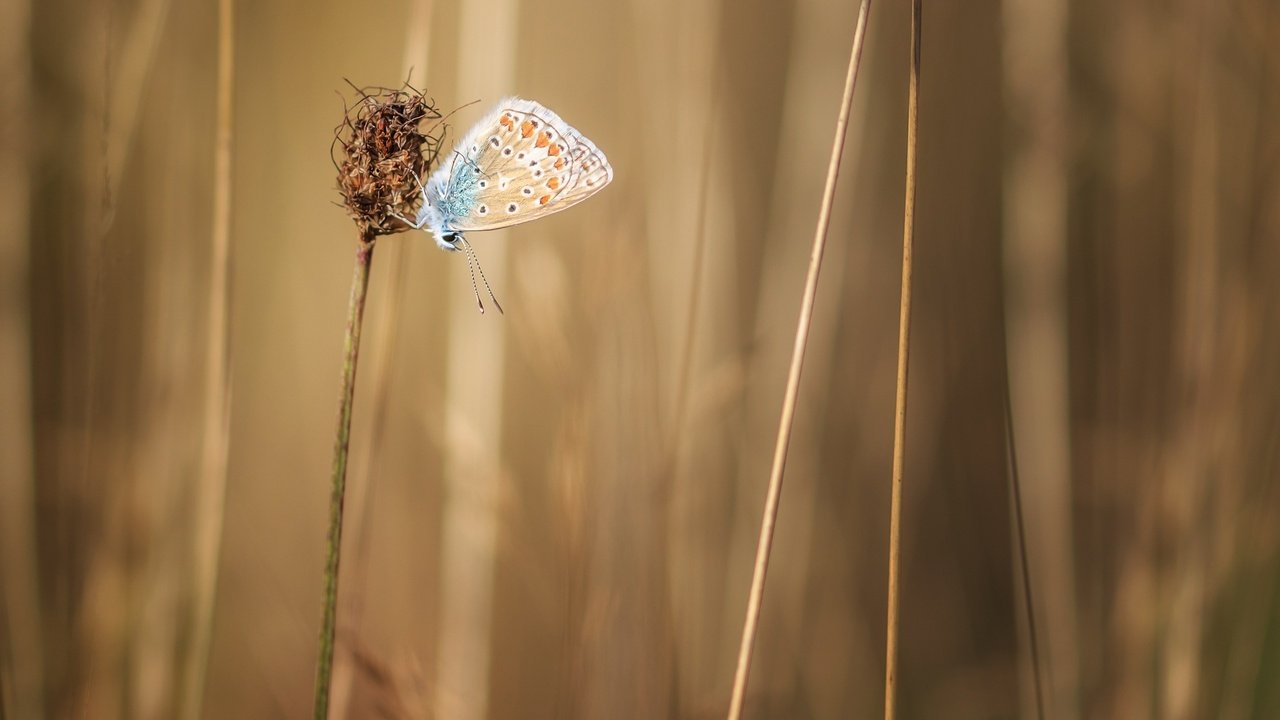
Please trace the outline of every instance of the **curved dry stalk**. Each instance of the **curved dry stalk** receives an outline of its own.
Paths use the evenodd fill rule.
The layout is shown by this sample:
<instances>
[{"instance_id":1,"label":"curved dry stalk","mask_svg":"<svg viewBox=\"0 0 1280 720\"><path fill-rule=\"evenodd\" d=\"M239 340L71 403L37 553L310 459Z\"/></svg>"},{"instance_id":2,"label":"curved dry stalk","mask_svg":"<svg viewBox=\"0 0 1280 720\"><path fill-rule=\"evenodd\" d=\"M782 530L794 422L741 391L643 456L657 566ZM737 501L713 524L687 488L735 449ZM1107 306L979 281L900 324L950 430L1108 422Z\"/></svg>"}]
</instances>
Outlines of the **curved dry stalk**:
<instances>
[{"instance_id":1,"label":"curved dry stalk","mask_svg":"<svg viewBox=\"0 0 1280 720\"><path fill-rule=\"evenodd\" d=\"M905 462L905 429L910 341L912 263L916 186L917 142L922 0L913 0L911 22L912 31L907 136L907 158L904 221L903 254L895 411L890 521L885 686L885 719L892 720L896 713L895 694L898 651L899 590L902 485Z\"/></svg>"},{"instance_id":2,"label":"curved dry stalk","mask_svg":"<svg viewBox=\"0 0 1280 720\"><path fill-rule=\"evenodd\" d=\"M802 302L780 421L771 473L761 525L753 574L728 716L729 720L737 720L741 717L759 621L761 603L772 545L785 466L821 265L825 247L850 111L858 73L871 0L862 0L855 30L842 101L836 125L835 134Z\"/></svg>"}]
</instances>

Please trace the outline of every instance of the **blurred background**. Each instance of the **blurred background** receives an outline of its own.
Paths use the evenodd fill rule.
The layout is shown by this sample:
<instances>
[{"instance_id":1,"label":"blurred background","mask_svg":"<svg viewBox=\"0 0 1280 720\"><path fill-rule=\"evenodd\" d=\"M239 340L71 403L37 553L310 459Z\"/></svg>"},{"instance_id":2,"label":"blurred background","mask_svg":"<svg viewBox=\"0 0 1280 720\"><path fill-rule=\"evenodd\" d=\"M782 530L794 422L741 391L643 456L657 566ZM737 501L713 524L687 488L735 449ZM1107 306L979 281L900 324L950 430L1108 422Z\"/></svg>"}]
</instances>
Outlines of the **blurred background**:
<instances>
[{"instance_id":1,"label":"blurred background","mask_svg":"<svg viewBox=\"0 0 1280 720\"><path fill-rule=\"evenodd\" d=\"M591 201L541 222L470 237L506 314L477 314L464 263L418 232L379 238L375 249L352 432L334 716L365 718L716 718L726 710L788 361L857 10L852 0L238 2L149 0L3 0L0 4L0 562L0 705L6 718L295 718L311 713L332 449L355 230L338 201L329 148L354 84L396 86L408 77L451 116L449 144L502 95L520 94L550 106L609 153L616 180ZM1273 0L925 2L911 375L905 491L899 704L901 718L1035 718L1031 642L1010 485L1006 386L1021 482L1038 660L1048 718L1280 718L1280 4ZM882 711L888 518L903 200L910 3L880 0L872 9L809 348L746 711L749 718L876 718Z\"/></svg>"}]
</instances>

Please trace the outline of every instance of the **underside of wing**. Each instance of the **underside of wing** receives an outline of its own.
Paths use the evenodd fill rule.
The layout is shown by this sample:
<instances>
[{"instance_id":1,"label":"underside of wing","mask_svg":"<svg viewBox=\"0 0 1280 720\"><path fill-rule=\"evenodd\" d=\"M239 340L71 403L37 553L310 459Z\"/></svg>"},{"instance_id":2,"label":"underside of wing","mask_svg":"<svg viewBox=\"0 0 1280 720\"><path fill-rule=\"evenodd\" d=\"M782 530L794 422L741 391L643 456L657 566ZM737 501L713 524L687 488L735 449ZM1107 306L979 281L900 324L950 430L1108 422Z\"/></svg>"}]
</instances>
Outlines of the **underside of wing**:
<instances>
[{"instance_id":1,"label":"underside of wing","mask_svg":"<svg viewBox=\"0 0 1280 720\"><path fill-rule=\"evenodd\" d=\"M488 230L510 226L558 212L589 197L611 181L613 172L605 155L593 143L551 111L533 101L511 98L504 100L460 141L451 160L432 179L428 193L437 197L446 226L455 231Z\"/></svg>"}]
</instances>

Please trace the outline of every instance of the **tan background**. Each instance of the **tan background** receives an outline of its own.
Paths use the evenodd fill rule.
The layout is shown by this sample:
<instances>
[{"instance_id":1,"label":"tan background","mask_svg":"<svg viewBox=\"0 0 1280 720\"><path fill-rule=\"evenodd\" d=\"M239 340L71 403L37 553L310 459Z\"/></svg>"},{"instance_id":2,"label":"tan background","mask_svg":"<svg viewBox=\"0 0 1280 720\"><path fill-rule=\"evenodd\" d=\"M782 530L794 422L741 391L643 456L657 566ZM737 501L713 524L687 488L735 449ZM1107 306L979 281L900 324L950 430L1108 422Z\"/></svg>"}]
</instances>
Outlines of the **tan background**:
<instances>
[{"instance_id":1,"label":"tan background","mask_svg":"<svg viewBox=\"0 0 1280 720\"><path fill-rule=\"evenodd\" d=\"M490 717L718 718L725 710L801 289L857 7L829 0L496 2L434 1L427 59L412 76L445 111L478 99L452 119L453 138L505 91L543 101L607 151L616 181L583 206L497 237L471 237L507 315L478 315L459 277L465 263L417 233L383 238L376 249L353 431L352 483L373 483L363 552L349 533L343 580L363 591L363 620L343 637L358 653L351 717L463 717L468 706ZM925 2L914 326L904 527L900 706L902 718L1028 717L1033 707L1006 467L1003 393L1007 347L1049 717L1265 718L1280 715L1280 183L1280 9L1275 2ZM191 525L208 508L193 501L205 419L217 12L215 2L6 0L2 7L3 402L3 704L14 716L173 718L183 700L178 669L191 653ZM232 399L225 519L204 717L306 717L311 709L331 447L354 229L339 206L328 148L351 82L394 86L404 79L411 4L266 1L237 7L230 335ZM908 2L874 3L806 368L747 711L751 718L874 718L882 705L886 548L905 144ZM449 459L462 457L495 488L481 510L497 532L492 557L474 568L492 586L493 608L471 632L491 658L480 696L442 684L441 617L453 587L442 581ZM387 331L393 273L404 273L393 345ZM464 322L500 337L495 354L470 343ZM478 364L470 386L448 369L450 353ZM690 291L697 243L706 242L693 314ZM384 371L384 403L369 394Z\"/></svg>"}]
</instances>

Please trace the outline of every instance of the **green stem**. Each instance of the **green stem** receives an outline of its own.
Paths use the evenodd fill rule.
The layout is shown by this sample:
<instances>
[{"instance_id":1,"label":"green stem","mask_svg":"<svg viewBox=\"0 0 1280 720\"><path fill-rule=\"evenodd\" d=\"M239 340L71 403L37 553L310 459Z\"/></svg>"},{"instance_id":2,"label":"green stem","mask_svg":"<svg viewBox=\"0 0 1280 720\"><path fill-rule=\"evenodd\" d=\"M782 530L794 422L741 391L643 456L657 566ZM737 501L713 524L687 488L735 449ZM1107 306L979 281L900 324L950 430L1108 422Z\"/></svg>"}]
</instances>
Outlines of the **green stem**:
<instances>
[{"instance_id":1,"label":"green stem","mask_svg":"<svg viewBox=\"0 0 1280 720\"><path fill-rule=\"evenodd\" d=\"M359 343L374 244L372 235L362 234L357 251L349 303L342 375L342 390L337 431L335 437L323 602L323 615L320 639L320 652L317 664L314 709L314 720L327 720L332 670L336 621L336 608L346 472Z\"/></svg>"}]
</instances>

